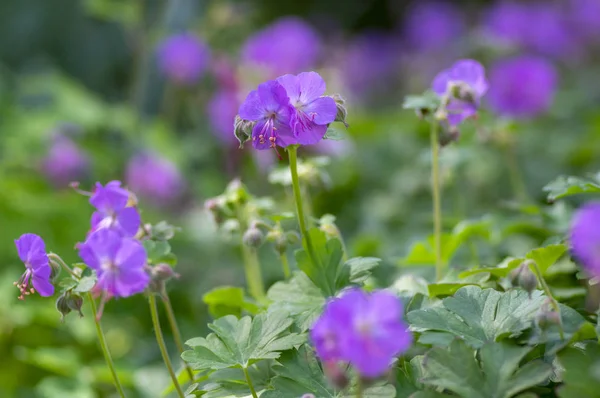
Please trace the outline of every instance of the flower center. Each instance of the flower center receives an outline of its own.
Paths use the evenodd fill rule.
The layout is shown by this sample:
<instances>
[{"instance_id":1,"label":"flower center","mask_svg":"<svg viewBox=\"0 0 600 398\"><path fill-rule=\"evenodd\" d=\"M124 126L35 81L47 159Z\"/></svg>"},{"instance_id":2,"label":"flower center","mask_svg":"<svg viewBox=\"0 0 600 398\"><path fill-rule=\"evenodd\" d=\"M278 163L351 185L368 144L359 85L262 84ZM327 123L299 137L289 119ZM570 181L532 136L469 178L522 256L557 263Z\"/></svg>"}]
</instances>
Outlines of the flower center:
<instances>
[{"instance_id":1,"label":"flower center","mask_svg":"<svg viewBox=\"0 0 600 398\"><path fill-rule=\"evenodd\" d=\"M32 270L26 263L27 269L18 280L12 284L17 287L20 291L20 295L18 297L19 300L24 300L25 296L35 293L35 290L32 286L30 289L29 285L30 279L33 274Z\"/></svg>"}]
</instances>

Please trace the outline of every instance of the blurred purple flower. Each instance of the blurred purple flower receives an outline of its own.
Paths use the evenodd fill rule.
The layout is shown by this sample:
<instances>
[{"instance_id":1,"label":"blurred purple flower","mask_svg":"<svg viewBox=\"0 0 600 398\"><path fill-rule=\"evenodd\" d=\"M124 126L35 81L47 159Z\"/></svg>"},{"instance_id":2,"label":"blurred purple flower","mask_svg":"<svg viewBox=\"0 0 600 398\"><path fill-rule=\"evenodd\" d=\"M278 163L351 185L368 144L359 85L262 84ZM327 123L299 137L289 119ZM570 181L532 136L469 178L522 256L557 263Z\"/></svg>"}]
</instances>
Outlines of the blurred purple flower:
<instances>
[{"instance_id":1,"label":"blurred purple flower","mask_svg":"<svg viewBox=\"0 0 600 398\"><path fill-rule=\"evenodd\" d=\"M291 103L295 110L291 115L290 124L298 143L302 145L312 145L318 143L324 136L327 129L327 125L335 120L337 111L337 107L334 98L323 96L326 90L326 83L318 73L314 72L303 72L296 76L288 74L278 78L276 81L284 87Z\"/></svg>"},{"instance_id":2,"label":"blurred purple flower","mask_svg":"<svg viewBox=\"0 0 600 398\"><path fill-rule=\"evenodd\" d=\"M156 204L166 204L179 196L183 189L184 183L180 173L176 166L171 161L152 153L142 153L135 156L129 161L126 171L126 181L129 188L139 196L148 199Z\"/></svg>"},{"instance_id":3,"label":"blurred purple flower","mask_svg":"<svg viewBox=\"0 0 600 398\"><path fill-rule=\"evenodd\" d=\"M91 223L92 231L96 231L102 229L111 229L124 236L133 236L137 233L141 223L140 215L135 207L127 207L130 195L126 189L121 188L121 181L112 181L103 186L98 182L90 199L90 203L98 210L93 213Z\"/></svg>"},{"instance_id":4,"label":"blurred purple flower","mask_svg":"<svg viewBox=\"0 0 600 398\"><path fill-rule=\"evenodd\" d=\"M25 296L37 291L42 296L46 297L54 295L54 287L50 281L50 277L52 272L46 252L44 240L38 235L28 233L23 235L18 239L14 241L18 252L19 257L26 267L26 270L15 284L19 289L21 293L19 299L23 300ZM29 287L30 281L34 288Z\"/></svg>"},{"instance_id":5,"label":"blurred purple flower","mask_svg":"<svg viewBox=\"0 0 600 398\"><path fill-rule=\"evenodd\" d=\"M86 154L71 140L67 136L57 135L54 139L46 156L42 163L42 171L56 186L66 186L71 182L81 178L87 172L89 164Z\"/></svg>"},{"instance_id":6,"label":"blurred purple flower","mask_svg":"<svg viewBox=\"0 0 600 398\"><path fill-rule=\"evenodd\" d=\"M569 16L571 24L571 29L577 32L580 37L586 40L597 42L600 42L600 0L569 0Z\"/></svg>"},{"instance_id":7,"label":"blurred purple flower","mask_svg":"<svg viewBox=\"0 0 600 398\"><path fill-rule=\"evenodd\" d=\"M344 82L344 86L357 95L362 96L383 90L389 86L391 76L396 73L400 58L398 53L400 53L397 42L392 36L381 32L369 32L353 39L345 50L342 57L339 62L341 75Z\"/></svg>"},{"instance_id":8,"label":"blurred purple flower","mask_svg":"<svg viewBox=\"0 0 600 398\"><path fill-rule=\"evenodd\" d=\"M380 376L388 370L394 357L404 352L411 346L413 339L408 327L402 320L403 311L401 302L394 294L384 291L378 291L367 293L358 288L352 288L343 293L341 297L329 301L326 305L323 313L313 326L310 333L317 354L322 361L340 361L349 362L359 374L365 377L372 378Z\"/></svg>"},{"instance_id":9,"label":"blurred purple flower","mask_svg":"<svg viewBox=\"0 0 600 398\"><path fill-rule=\"evenodd\" d=\"M432 1L422 1L413 2L408 11L404 26L406 38L411 46L416 50L420 51L437 50L442 50L455 41L462 35L465 30L465 25L464 18L460 9L450 2Z\"/></svg>"},{"instance_id":10,"label":"blurred purple flower","mask_svg":"<svg viewBox=\"0 0 600 398\"><path fill-rule=\"evenodd\" d=\"M264 149L275 148L276 145L283 147L297 143L296 139L290 127L290 120L295 109L290 105L289 98L284 87L276 81L269 81L259 85L257 90L250 92L245 100L240 107L239 112L239 116L243 119L257 122L252 132L252 143L255 149Z\"/></svg>"},{"instance_id":11,"label":"blurred purple flower","mask_svg":"<svg viewBox=\"0 0 600 398\"><path fill-rule=\"evenodd\" d=\"M181 34L170 36L161 43L158 49L158 59L159 67L166 76L177 84L186 85L191 85L196 82L208 66L210 55L210 51L206 44L192 34L188 33Z\"/></svg>"},{"instance_id":12,"label":"blurred purple flower","mask_svg":"<svg viewBox=\"0 0 600 398\"><path fill-rule=\"evenodd\" d=\"M244 63L265 68L274 76L289 73L297 73L302 70L312 68L317 61L321 51L321 44L319 36L312 26L297 17L286 17L280 19L262 30L249 37L242 50L242 59Z\"/></svg>"},{"instance_id":13,"label":"blurred purple flower","mask_svg":"<svg viewBox=\"0 0 600 398\"><path fill-rule=\"evenodd\" d=\"M542 58L531 56L520 56L500 61L493 66L490 71L490 85L489 100L491 108L498 114L515 118L525 118L535 116L547 110L552 103L557 84L558 74L553 64Z\"/></svg>"},{"instance_id":14,"label":"blurred purple flower","mask_svg":"<svg viewBox=\"0 0 600 398\"><path fill-rule=\"evenodd\" d=\"M234 121L240 105L237 92L226 90L220 90L215 93L207 105L207 112L211 126L217 137L223 142L227 144L232 144L237 142L233 133L234 129Z\"/></svg>"},{"instance_id":15,"label":"blurred purple flower","mask_svg":"<svg viewBox=\"0 0 600 398\"><path fill-rule=\"evenodd\" d=\"M454 126L459 124L466 119L476 114L481 98L488 90L488 83L485 76L485 69L480 63L474 60L458 60L452 67L441 72L437 75L433 81L432 86L433 91L439 96L443 98L449 95L450 99L446 107L448 114L448 121L449 125ZM454 91L458 91L458 97Z\"/></svg>"},{"instance_id":16,"label":"blurred purple flower","mask_svg":"<svg viewBox=\"0 0 600 398\"><path fill-rule=\"evenodd\" d=\"M600 278L600 227L600 202L590 202L581 207L573 216L570 233L570 239L572 254L583 266L587 272L591 277Z\"/></svg>"},{"instance_id":17,"label":"blurred purple flower","mask_svg":"<svg viewBox=\"0 0 600 398\"><path fill-rule=\"evenodd\" d=\"M96 289L101 291L110 297L126 297L143 292L150 282L150 278L145 269L147 257L145 250L141 244L135 239L122 236L113 230L107 229L101 229L91 234L86 241L79 248L79 255L88 267L96 270L98 278Z\"/></svg>"}]
</instances>

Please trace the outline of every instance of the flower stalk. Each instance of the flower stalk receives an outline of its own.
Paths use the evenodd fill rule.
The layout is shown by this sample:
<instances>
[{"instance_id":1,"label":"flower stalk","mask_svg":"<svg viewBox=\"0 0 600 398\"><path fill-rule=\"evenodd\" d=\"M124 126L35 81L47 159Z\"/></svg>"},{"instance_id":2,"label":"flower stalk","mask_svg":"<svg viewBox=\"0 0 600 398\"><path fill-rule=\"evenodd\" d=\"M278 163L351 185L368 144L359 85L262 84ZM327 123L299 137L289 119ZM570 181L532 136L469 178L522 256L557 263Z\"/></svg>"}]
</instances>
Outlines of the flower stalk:
<instances>
[{"instance_id":1,"label":"flower stalk","mask_svg":"<svg viewBox=\"0 0 600 398\"><path fill-rule=\"evenodd\" d=\"M252 382L248 371L246 367L243 367L243 371L246 381L251 392L252 397L254 398L258 398L258 396Z\"/></svg>"},{"instance_id":2,"label":"flower stalk","mask_svg":"<svg viewBox=\"0 0 600 398\"><path fill-rule=\"evenodd\" d=\"M445 265L442 261L441 246L442 231L441 230L442 217L441 204L441 190L440 181L439 158L439 151L440 147L438 133L439 127L439 123L435 120L431 122L431 133L430 131L432 164L431 177L432 190L433 208L434 236L434 249L435 257L436 279L439 282L443 276L444 269Z\"/></svg>"},{"instance_id":3,"label":"flower stalk","mask_svg":"<svg viewBox=\"0 0 600 398\"><path fill-rule=\"evenodd\" d=\"M551 291L547 283L544 278L540 269L536 261L529 261L529 264L532 265L538 280L550 302L550 304L558 316L558 324L559 332L561 340L564 340L564 331L562 323L561 311L557 301L553 296Z\"/></svg>"},{"instance_id":4,"label":"flower stalk","mask_svg":"<svg viewBox=\"0 0 600 398\"><path fill-rule=\"evenodd\" d=\"M161 295L161 297L169 322L170 327L172 332L174 341L180 354L181 354L185 351L181 335L174 312L171 303L170 298L165 290ZM192 370L190 366L185 361L184 363L185 368L191 382L195 381L194 380L194 375Z\"/></svg>"}]
</instances>

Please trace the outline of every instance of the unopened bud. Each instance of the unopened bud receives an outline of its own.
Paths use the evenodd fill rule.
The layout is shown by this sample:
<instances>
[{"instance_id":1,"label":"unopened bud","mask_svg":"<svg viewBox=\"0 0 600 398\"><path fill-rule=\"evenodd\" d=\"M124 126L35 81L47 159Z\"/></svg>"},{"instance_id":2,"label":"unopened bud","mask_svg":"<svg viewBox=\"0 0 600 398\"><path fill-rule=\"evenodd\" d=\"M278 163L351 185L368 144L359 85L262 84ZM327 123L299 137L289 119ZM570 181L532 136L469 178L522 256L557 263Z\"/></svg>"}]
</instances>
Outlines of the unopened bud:
<instances>
[{"instance_id":1,"label":"unopened bud","mask_svg":"<svg viewBox=\"0 0 600 398\"><path fill-rule=\"evenodd\" d=\"M58 297L56 301L56 307L57 311L61 314L61 322L64 322L64 317L72 311L67 302L67 298L66 298L64 293Z\"/></svg>"},{"instance_id":2,"label":"unopened bud","mask_svg":"<svg viewBox=\"0 0 600 398\"><path fill-rule=\"evenodd\" d=\"M222 230L228 235L232 235L238 233L240 229L240 224L238 220L234 219L229 219L222 223Z\"/></svg>"},{"instance_id":3,"label":"unopened bud","mask_svg":"<svg viewBox=\"0 0 600 398\"><path fill-rule=\"evenodd\" d=\"M536 322L540 329L545 330L554 325L560 325L561 323L560 314L555 311L541 310L536 316Z\"/></svg>"},{"instance_id":4,"label":"unopened bud","mask_svg":"<svg viewBox=\"0 0 600 398\"><path fill-rule=\"evenodd\" d=\"M62 266L55 261L50 260L49 262L51 269L50 277L50 281L54 283L57 279L61 272Z\"/></svg>"},{"instance_id":5,"label":"unopened bud","mask_svg":"<svg viewBox=\"0 0 600 398\"><path fill-rule=\"evenodd\" d=\"M339 94L335 94L331 97L335 100L337 110L336 115L335 122L341 122L347 127L349 126L348 125L346 121L347 115L347 109L345 106L345 101Z\"/></svg>"},{"instance_id":6,"label":"unopened bud","mask_svg":"<svg viewBox=\"0 0 600 398\"><path fill-rule=\"evenodd\" d=\"M151 275L153 280L167 281L173 278L177 278L180 276L173 269L170 265L164 263L160 263L152 267L151 271Z\"/></svg>"},{"instance_id":7,"label":"unopened bud","mask_svg":"<svg viewBox=\"0 0 600 398\"><path fill-rule=\"evenodd\" d=\"M83 299L80 295L76 294L70 294L69 298L67 300L67 304L69 308L73 311L74 311L78 312L80 317L83 317L83 313L82 313L81 309L83 305Z\"/></svg>"},{"instance_id":8,"label":"unopened bud","mask_svg":"<svg viewBox=\"0 0 600 398\"><path fill-rule=\"evenodd\" d=\"M304 394L303 394L301 398L316 398L314 394L308 393Z\"/></svg>"},{"instance_id":9,"label":"unopened bud","mask_svg":"<svg viewBox=\"0 0 600 398\"><path fill-rule=\"evenodd\" d=\"M453 142L457 141L460 135L460 132L456 126L451 126L447 129L444 129L439 136L439 144L443 147L448 145Z\"/></svg>"},{"instance_id":10,"label":"unopened bud","mask_svg":"<svg viewBox=\"0 0 600 398\"><path fill-rule=\"evenodd\" d=\"M233 207L246 203L250 196L246 188L239 179L235 179L230 182L226 188L225 193L225 201L230 204L237 205Z\"/></svg>"},{"instance_id":11,"label":"unopened bud","mask_svg":"<svg viewBox=\"0 0 600 398\"><path fill-rule=\"evenodd\" d=\"M56 304L56 308L61 315L61 322L65 322L64 321L65 316L69 314L71 311L75 311L79 313L80 317L83 317L83 313L81 311L83 304L83 299L80 295L73 293L69 290L60 295L57 299Z\"/></svg>"},{"instance_id":12,"label":"unopened bud","mask_svg":"<svg viewBox=\"0 0 600 398\"><path fill-rule=\"evenodd\" d=\"M240 144L240 148L243 148L243 145L251 138L253 127L254 129L255 122L242 119L239 115L236 115L234 122L234 134Z\"/></svg>"},{"instance_id":13,"label":"unopened bud","mask_svg":"<svg viewBox=\"0 0 600 398\"><path fill-rule=\"evenodd\" d=\"M532 293L537 287L537 277L533 273L530 268L529 262L527 260L517 268L512 271L509 275L509 280L513 286L519 286L529 293L530 298Z\"/></svg>"},{"instance_id":14,"label":"unopened bud","mask_svg":"<svg viewBox=\"0 0 600 398\"><path fill-rule=\"evenodd\" d=\"M254 248L259 248L264 242L264 236L261 230L255 227L251 227L247 229L242 238L244 244L249 247Z\"/></svg>"},{"instance_id":15,"label":"unopened bud","mask_svg":"<svg viewBox=\"0 0 600 398\"><path fill-rule=\"evenodd\" d=\"M327 361L323 363L324 373L331 385L338 389L343 390L348 386L349 380L345 373L338 364L337 362L333 361Z\"/></svg>"}]
</instances>

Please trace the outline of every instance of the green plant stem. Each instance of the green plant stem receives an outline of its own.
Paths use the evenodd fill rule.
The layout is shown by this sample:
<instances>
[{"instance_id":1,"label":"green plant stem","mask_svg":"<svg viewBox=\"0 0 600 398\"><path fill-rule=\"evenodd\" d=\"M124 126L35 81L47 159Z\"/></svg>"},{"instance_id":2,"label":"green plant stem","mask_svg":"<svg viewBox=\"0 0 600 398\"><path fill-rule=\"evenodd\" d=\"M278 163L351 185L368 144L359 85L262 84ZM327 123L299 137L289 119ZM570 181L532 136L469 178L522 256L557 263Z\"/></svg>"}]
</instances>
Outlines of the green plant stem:
<instances>
[{"instance_id":1,"label":"green plant stem","mask_svg":"<svg viewBox=\"0 0 600 398\"><path fill-rule=\"evenodd\" d=\"M246 367L243 367L243 371L249 388L251 392L253 398L258 398L258 396L255 389L253 385L248 371Z\"/></svg>"},{"instance_id":2,"label":"green plant stem","mask_svg":"<svg viewBox=\"0 0 600 398\"><path fill-rule=\"evenodd\" d=\"M284 275L285 279L288 279L291 275L289 263L286 253L285 252L280 254L280 257L282 265Z\"/></svg>"},{"instance_id":3,"label":"green plant stem","mask_svg":"<svg viewBox=\"0 0 600 398\"><path fill-rule=\"evenodd\" d=\"M157 342L159 346L163 360L166 366L176 390L180 398L185 398L184 392L178 382L177 377L173 369L169 356L165 343L160 324L157 308L155 296L151 293L149 296L149 303L151 315L152 320Z\"/></svg>"},{"instance_id":4,"label":"green plant stem","mask_svg":"<svg viewBox=\"0 0 600 398\"><path fill-rule=\"evenodd\" d=\"M52 252L47 255L50 261L56 262L57 263L64 269L73 277L78 280L82 278L74 272L64 261L60 256Z\"/></svg>"},{"instance_id":5,"label":"green plant stem","mask_svg":"<svg viewBox=\"0 0 600 398\"><path fill-rule=\"evenodd\" d=\"M436 281L440 281L443 276L444 269L444 265L442 261L441 248L441 225L442 221L441 200L440 174L439 167L439 154L438 123L435 121L431 121L431 131L430 135L431 141L432 171L431 180L432 188L433 210L434 232L434 249L435 255Z\"/></svg>"},{"instance_id":6,"label":"green plant stem","mask_svg":"<svg viewBox=\"0 0 600 398\"><path fill-rule=\"evenodd\" d=\"M306 244L306 248L311 261L316 268L321 268L320 264L315 254L311 239L307 231L303 206L301 191L297 169L297 145L292 145L287 147L289 158L289 162L292 179L292 183L297 215L299 225L302 236Z\"/></svg>"},{"instance_id":7,"label":"green plant stem","mask_svg":"<svg viewBox=\"0 0 600 398\"><path fill-rule=\"evenodd\" d=\"M356 398L362 398L363 396L363 383L360 377L359 376L357 381L356 388Z\"/></svg>"},{"instance_id":8,"label":"green plant stem","mask_svg":"<svg viewBox=\"0 0 600 398\"><path fill-rule=\"evenodd\" d=\"M257 251L249 247L242 243L243 262L246 279L248 285L248 289L252 297L258 301L263 301L265 298L265 294L264 285L262 279L262 275L258 258Z\"/></svg>"},{"instance_id":9,"label":"green plant stem","mask_svg":"<svg viewBox=\"0 0 600 398\"><path fill-rule=\"evenodd\" d=\"M533 267L539 281L546 295L550 300L551 304L553 308L559 316L559 323L558 325L559 329L559 333L562 340L564 340L564 332L562 322L562 318L560 308L557 301L553 296L549 287L543 276L541 271L538 265L535 261L530 261L530 263Z\"/></svg>"},{"instance_id":10,"label":"green plant stem","mask_svg":"<svg viewBox=\"0 0 600 398\"><path fill-rule=\"evenodd\" d=\"M172 332L175 343L180 354L184 353L184 347L180 332L173 309L171 303L170 299L166 291L161 294L161 298L166 311L169 322L170 327ZM192 370L188 364L184 360L184 365L189 377L191 382L195 381L194 380L194 375Z\"/></svg>"},{"instance_id":11,"label":"green plant stem","mask_svg":"<svg viewBox=\"0 0 600 398\"><path fill-rule=\"evenodd\" d=\"M119 394L123 398L125 398L125 394L122 387L117 373L109 350L107 344L105 336L101 327L100 322L97 317L97 310L95 301L92 295L88 291L87 295L90 302L93 318L94 320L98 338L106 363L109 369L113 379L114 384Z\"/></svg>"}]
</instances>

